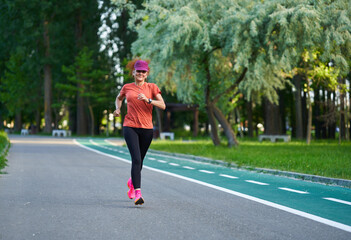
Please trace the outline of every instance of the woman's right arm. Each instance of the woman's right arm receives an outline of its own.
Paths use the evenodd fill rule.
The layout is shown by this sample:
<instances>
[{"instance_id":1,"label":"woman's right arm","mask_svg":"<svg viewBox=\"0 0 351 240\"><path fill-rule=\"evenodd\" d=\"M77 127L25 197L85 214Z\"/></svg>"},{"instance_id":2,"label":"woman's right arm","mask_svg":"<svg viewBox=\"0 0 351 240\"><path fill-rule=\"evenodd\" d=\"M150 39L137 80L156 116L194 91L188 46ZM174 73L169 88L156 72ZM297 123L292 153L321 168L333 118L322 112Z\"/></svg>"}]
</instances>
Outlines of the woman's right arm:
<instances>
[{"instance_id":1,"label":"woman's right arm","mask_svg":"<svg viewBox=\"0 0 351 240\"><path fill-rule=\"evenodd\" d=\"M113 114L115 117L119 117L119 116L121 112L121 110L120 110L122 105L123 97L120 96L120 93L116 98L115 103L116 109L113 113Z\"/></svg>"}]
</instances>

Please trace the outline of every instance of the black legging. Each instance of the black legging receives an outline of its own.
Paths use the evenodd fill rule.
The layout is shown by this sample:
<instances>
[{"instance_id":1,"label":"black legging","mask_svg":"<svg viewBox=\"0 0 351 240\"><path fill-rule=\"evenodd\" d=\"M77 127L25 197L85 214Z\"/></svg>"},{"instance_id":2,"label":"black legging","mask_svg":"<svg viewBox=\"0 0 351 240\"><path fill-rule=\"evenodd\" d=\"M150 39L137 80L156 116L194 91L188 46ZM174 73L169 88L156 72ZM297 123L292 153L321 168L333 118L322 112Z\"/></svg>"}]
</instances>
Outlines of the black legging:
<instances>
[{"instance_id":1,"label":"black legging","mask_svg":"<svg viewBox=\"0 0 351 240\"><path fill-rule=\"evenodd\" d=\"M132 162L131 173L132 182L135 189L140 188L141 184L141 170L143 165L143 161L149 147L151 143L153 136L153 129L134 128L130 127L123 127L123 134L129 150L131 157Z\"/></svg>"}]
</instances>

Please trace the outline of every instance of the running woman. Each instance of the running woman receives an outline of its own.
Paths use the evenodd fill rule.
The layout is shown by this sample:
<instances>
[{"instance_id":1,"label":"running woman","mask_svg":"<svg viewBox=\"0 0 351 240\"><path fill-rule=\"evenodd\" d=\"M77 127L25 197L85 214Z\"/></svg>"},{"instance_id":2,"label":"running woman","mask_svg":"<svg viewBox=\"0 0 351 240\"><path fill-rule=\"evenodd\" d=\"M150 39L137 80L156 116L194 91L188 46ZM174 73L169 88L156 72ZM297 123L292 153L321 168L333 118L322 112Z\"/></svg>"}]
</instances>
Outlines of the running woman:
<instances>
[{"instance_id":1,"label":"running woman","mask_svg":"<svg viewBox=\"0 0 351 240\"><path fill-rule=\"evenodd\" d=\"M153 135L152 110L154 106L164 110L166 107L160 91L156 84L146 82L150 69L147 61L135 59L128 63L126 67L134 78L134 82L132 83L125 84L116 98L115 104L116 108L113 114L116 117L120 116L121 110L120 110L124 97L127 101L127 113L124 119L123 128L123 134L131 156L132 161L131 170L131 177L126 184L129 186L128 195L129 199L134 199L135 205L140 205L144 203L144 200L141 194L141 172L144 158L152 141Z\"/></svg>"}]
</instances>

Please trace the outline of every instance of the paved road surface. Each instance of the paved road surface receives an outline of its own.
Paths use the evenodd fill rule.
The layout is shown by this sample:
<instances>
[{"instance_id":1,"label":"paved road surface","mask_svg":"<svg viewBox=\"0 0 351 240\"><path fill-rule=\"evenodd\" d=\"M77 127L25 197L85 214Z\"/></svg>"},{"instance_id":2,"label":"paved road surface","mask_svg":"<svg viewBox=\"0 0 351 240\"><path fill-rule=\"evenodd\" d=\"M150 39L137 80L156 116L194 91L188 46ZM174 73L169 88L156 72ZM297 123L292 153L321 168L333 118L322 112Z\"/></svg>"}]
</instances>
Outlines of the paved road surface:
<instances>
[{"instance_id":1,"label":"paved road surface","mask_svg":"<svg viewBox=\"0 0 351 240\"><path fill-rule=\"evenodd\" d=\"M218 166L200 164L158 155L148 154L143 171L142 191L146 202L143 206L135 206L126 196L126 184L130 171L129 157L125 148L112 145L108 141L98 140L77 139L77 144L71 139L48 138L25 136L9 136L12 144L8 158L8 166L5 170L8 174L0 175L0 240L43 239L176 239L333 239L351 239L349 219L351 206L347 204L351 197L351 191L336 187L330 187L318 184L315 190L305 182L300 189L296 184L294 189L302 193L287 191L291 185L286 184L281 186L277 183L286 178L277 178L272 180L265 175L242 172L237 173L230 169L223 169ZM302 198L307 196L316 201L322 216L316 214L316 210L302 211ZM277 199L280 194L259 190L263 188L276 188L275 192L285 192L288 200L269 200L272 193ZM335 209L336 214L329 214L321 208ZM343 204L323 198L344 200ZM310 216L321 217L313 221ZM286 210L276 206L287 206ZM340 217L341 208L345 213ZM325 202L332 205L319 205ZM295 208L297 212L288 212ZM301 212L307 216L297 215ZM95 150L90 152L87 148ZM310 202L305 202L310 207Z\"/></svg>"}]
</instances>

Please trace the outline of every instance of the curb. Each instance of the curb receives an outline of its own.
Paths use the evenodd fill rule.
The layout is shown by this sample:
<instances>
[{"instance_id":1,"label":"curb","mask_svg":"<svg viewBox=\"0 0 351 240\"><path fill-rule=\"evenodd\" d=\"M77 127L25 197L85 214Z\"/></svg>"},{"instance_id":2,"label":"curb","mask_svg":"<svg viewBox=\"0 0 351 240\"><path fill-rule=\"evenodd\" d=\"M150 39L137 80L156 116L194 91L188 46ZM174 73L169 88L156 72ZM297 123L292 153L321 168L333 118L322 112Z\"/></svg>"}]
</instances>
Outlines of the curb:
<instances>
[{"instance_id":1,"label":"curb","mask_svg":"<svg viewBox=\"0 0 351 240\"><path fill-rule=\"evenodd\" d=\"M148 151L152 153L158 153L170 156L179 157L185 158L197 161L209 163L217 165L239 169L243 169L249 171L253 171L261 173L281 176L298 179L306 181L315 182L328 185L332 185L344 187L351 188L351 180L332 178L315 175L312 175L300 173L286 171L271 169L242 166L241 167L233 163L229 163L221 160L216 160L208 158L191 155L165 152L157 150L149 149Z\"/></svg>"}]
</instances>

